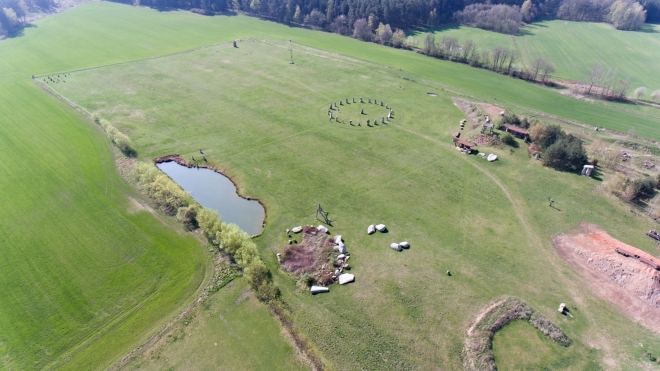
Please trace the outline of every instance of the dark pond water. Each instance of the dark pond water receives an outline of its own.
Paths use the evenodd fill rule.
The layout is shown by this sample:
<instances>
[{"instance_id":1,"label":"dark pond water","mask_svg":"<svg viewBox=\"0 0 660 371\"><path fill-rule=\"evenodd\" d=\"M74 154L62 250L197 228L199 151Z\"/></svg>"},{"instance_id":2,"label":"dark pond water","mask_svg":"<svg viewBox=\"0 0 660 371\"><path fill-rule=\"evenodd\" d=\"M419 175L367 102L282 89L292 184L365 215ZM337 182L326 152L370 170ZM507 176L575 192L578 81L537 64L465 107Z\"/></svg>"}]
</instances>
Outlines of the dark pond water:
<instances>
[{"instance_id":1,"label":"dark pond water","mask_svg":"<svg viewBox=\"0 0 660 371\"><path fill-rule=\"evenodd\" d=\"M259 234L262 230L262 224L265 217L265 212L263 207L258 201L241 198L236 192L236 186L225 176L209 169L188 168L172 161L157 164L157 166L191 195L193 199L205 208L217 210L222 217L223 221L227 223L234 223L250 235Z\"/></svg>"}]
</instances>

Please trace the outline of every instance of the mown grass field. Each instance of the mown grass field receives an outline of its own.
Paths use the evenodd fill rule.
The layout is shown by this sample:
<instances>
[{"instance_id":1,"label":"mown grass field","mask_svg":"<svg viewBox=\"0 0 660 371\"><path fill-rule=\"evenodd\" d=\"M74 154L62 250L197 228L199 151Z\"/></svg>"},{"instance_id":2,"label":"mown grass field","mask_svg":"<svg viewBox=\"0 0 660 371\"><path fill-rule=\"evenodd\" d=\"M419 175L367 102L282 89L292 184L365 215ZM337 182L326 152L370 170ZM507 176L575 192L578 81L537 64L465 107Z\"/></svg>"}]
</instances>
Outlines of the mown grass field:
<instances>
[{"instance_id":1,"label":"mown grass field","mask_svg":"<svg viewBox=\"0 0 660 371\"><path fill-rule=\"evenodd\" d=\"M188 158L202 148L212 165L226 170L246 195L262 200L269 210L265 233L256 240L272 270L278 269L272 252L286 245L285 227L314 223L315 204L321 203L335 223L332 233L344 235L357 283L331 289L331 294L314 296L296 290L294 280L281 272L275 276L299 326L335 369L461 369L460 356L464 331L482 306L502 294L518 296L559 325L575 342L574 348L544 347L543 361L572 369L597 369L610 365L615 369L637 369L641 361L640 341L648 349L660 349L659 337L622 317L613 307L591 294L577 274L555 254L550 241L555 234L572 231L584 219L602 226L619 239L654 252L655 247L642 233L651 223L629 212L623 204L601 193L596 180L542 168L537 161L529 159L524 146L514 151L482 149L500 154L501 161L493 163L455 151L450 139L463 115L452 103L478 75L493 80L488 96L485 89L474 94L493 102L500 94L511 97L537 94L550 101L565 98L530 84L409 53L345 39L345 54L308 47L302 43L339 49L338 36L287 28L241 17L199 18L201 23L253 25L244 35L266 37L262 32L269 30L268 40L241 41L236 49L226 42L180 54L75 72L54 89L93 113L105 118L132 137L141 161L176 152ZM392 123L368 129L327 121L328 103L354 97L374 98L385 101L396 110ZM154 22L166 16L138 9L101 5L110 10L138 13ZM387 223L390 233L366 236L366 226L379 222ZM555 309L559 302L571 302L575 320L561 316ZM395 56L384 65L353 57L378 54ZM408 240L413 247L399 254L388 247L390 242ZM524 100L513 109L538 109L546 103ZM568 99L581 108L592 107L597 114L606 114L606 108ZM289 33L298 43L277 40L276 36ZM554 196L558 210L547 208L547 197ZM294 50L295 65L289 64L289 44ZM636 116L611 109L629 120ZM436 74L409 73L416 68ZM366 118L374 106L365 104ZM516 86L530 89L516 92Z\"/></svg>"},{"instance_id":2,"label":"mown grass field","mask_svg":"<svg viewBox=\"0 0 660 371\"><path fill-rule=\"evenodd\" d=\"M102 369L134 346L189 301L203 277L204 260L198 243L171 225L135 208L127 196L139 198L116 173L107 142L98 130L72 110L31 83L30 75L77 69L150 57L243 37L289 40L331 51L314 53L342 61L338 66L325 59L295 54L296 66L288 66L288 51L262 56L267 65L249 58L245 67L229 65L244 76L232 76L214 85L206 81L209 68L173 71L168 79L178 100L163 101L169 94L125 94L107 101L115 105L153 102L144 109L146 119L164 113L146 110L153 105L181 112L161 124L177 135L165 138L160 126L138 126L140 116L118 122L135 140L142 160L161 152L193 153L197 145L212 149L212 162L229 170L249 195L265 200L270 210L267 231L258 241L268 258L268 247L284 244L283 228L310 222L315 202L325 205L347 242L359 282L318 298L295 292L291 279L276 275L301 327L336 368L460 369L461 334L480 306L501 294L517 295L555 321L579 344L568 361L576 369L587 367L595 356L600 364L615 364L614 369L637 369L641 361L640 342L653 354L660 353L658 337L618 316L617 311L588 292L576 274L554 255L549 238L586 220L595 222L623 241L653 251L654 247L640 231L651 227L617 202L601 195L594 181L545 169L528 159L523 149L501 154L502 162L491 164L452 151L448 138L462 114L451 105L452 97L461 93L516 109L541 111L588 123L660 138L655 119L576 101L525 83L467 67L323 33L297 29L244 17L203 17L183 12L160 12L103 2L91 3L37 22L20 37L0 42L1 154L0 196L5 207L0 219L1 272L3 305L0 311L1 369ZM374 134L326 128L315 120L326 103L357 92L382 96L400 112L401 125ZM570 321L556 315L556 303L575 301L577 320ZM212 101L204 93L236 99L228 90L255 100L230 106ZM391 226L391 234L367 237L363 230L377 219ZM388 248L389 242L406 238L414 247L398 256ZM400 71L344 58L333 51L404 69ZM244 71L248 66L263 68L264 81ZM549 212L545 202L551 194L562 212ZM308 77L286 67L312 69ZM393 76L397 73L427 85L421 85ZM245 77L255 85L231 85ZM547 359L561 359L560 351L550 351ZM430 88L441 94L433 99L424 95ZM192 82L209 90L185 89ZM442 274L446 268L455 273L451 281ZM231 356L240 357L246 351L239 347ZM130 82L154 83L155 78Z\"/></svg>"},{"instance_id":3,"label":"mown grass field","mask_svg":"<svg viewBox=\"0 0 660 371\"><path fill-rule=\"evenodd\" d=\"M648 89L647 95L641 98L650 99L651 91L660 90L660 26L656 25L646 24L641 32L620 31L605 23L571 22L554 20L533 23L522 28L517 36L513 36L467 27L458 26L441 29L435 33L438 40L444 35L455 36L461 43L471 38L481 50L491 50L498 45L518 50L523 59L523 64L529 67L534 59L541 57L553 63L557 70L553 75L563 78L581 81L587 76L590 68L599 61L619 70L619 77L631 76L631 96L635 88L642 86ZM421 40L424 34L415 35Z\"/></svg>"},{"instance_id":4,"label":"mown grass field","mask_svg":"<svg viewBox=\"0 0 660 371\"><path fill-rule=\"evenodd\" d=\"M196 308L193 316L186 318L166 336L165 346L150 349L149 355L136 358L123 369L128 370L237 370L274 370L291 371L308 369L293 352L291 345L284 341L278 341L281 337L281 327L272 317L270 311L251 294L250 287L241 277L211 296L211 300Z\"/></svg>"}]
</instances>

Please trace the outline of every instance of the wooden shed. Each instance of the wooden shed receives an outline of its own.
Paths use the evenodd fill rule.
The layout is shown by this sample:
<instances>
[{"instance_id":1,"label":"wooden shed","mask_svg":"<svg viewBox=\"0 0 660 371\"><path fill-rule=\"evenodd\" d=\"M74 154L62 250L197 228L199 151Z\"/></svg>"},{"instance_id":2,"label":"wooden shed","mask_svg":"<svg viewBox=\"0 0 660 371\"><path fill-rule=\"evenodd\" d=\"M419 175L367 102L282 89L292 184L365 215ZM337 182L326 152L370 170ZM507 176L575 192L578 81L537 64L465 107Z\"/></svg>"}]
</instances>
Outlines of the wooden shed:
<instances>
[{"instance_id":1,"label":"wooden shed","mask_svg":"<svg viewBox=\"0 0 660 371\"><path fill-rule=\"evenodd\" d=\"M527 130L518 127L512 126L507 125L505 131L521 139L526 140L529 134Z\"/></svg>"},{"instance_id":2,"label":"wooden shed","mask_svg":"<svg viewBox=\"0 0 660 371\"><path fill-rule=\"evenodd\" d=\"M476 145L464 140L457 138L453 138L454 145L458 147L463 148L470 149Z\"/></svg>"}]
</instances>

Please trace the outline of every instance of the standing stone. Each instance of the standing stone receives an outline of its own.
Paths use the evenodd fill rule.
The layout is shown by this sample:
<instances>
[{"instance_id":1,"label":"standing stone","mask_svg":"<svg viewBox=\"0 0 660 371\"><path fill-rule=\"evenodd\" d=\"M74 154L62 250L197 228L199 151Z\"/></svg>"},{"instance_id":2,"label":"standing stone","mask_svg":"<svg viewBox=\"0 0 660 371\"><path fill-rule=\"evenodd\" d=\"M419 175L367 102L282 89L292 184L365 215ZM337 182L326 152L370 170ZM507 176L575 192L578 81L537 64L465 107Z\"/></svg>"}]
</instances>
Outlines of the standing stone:
<instances>
[{"instance_id":1,"label":"standing stone","mask_svg":"<svg viewBox=\"0 0 660 371\"><path fill-rule=\"evenodd\" d=\"M360 103L364 103L363 100L362 96L361 98L360 96Z\"/></svg>"}]
</instances>

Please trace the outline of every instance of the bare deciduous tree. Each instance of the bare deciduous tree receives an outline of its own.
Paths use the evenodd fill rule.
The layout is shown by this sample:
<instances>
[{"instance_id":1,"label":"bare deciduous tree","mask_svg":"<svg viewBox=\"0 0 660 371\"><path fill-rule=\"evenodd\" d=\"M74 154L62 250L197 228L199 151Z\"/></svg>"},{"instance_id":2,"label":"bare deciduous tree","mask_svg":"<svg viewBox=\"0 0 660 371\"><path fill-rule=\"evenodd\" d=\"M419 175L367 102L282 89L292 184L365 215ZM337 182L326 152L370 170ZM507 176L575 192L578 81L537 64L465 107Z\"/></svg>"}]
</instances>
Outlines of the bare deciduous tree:
<instances>
[{"instance_id":1,"label":"bare deciduous tree","mask_svg":"<svg viewBox=\"0 0 660 371\"><path fill-rule=\"evenodd\" d=\"M545 83L549 75L556 71L554 64L550 62L546 62L542 69L542 82Z\"/></svg>"},{"instance_id":2,"label":"bare deciduous tree","mask_svg":"<svg viewBox=\"0 0 660 371\"><path fill-rule=\"evenodd\" d=\"M464 61L467 61L472 59L472 57L476 50L476 44L471 40L467 40L463 43L462 50L462 56L461 56Z\"/></svg>"},{"instance_id":3,"label":"bare deciduous tree","mask_svg":"<svg viewBox=\"0 0 660 371\"><path fill-rule=\"evenodd\" d=\"M592 66L589 72L588 80L589 88L586 94L590 94L592 89L594 85L597 85L600 81L603 75L605 66L602 62L599 62Z\"/></svg>"},{"instance_id":4,"label":"bare deciduous tree","mask_svg":"<svg viewBox=\"0 0 660 371\"><path fill-rule=\"evenodd\" d=\"M536 80L539 74L543 68L547 63L547 61L543 58L539 57L532 61L531 66L530 74L533 75L533 80Z\"/></svg>"}]
</instances>

